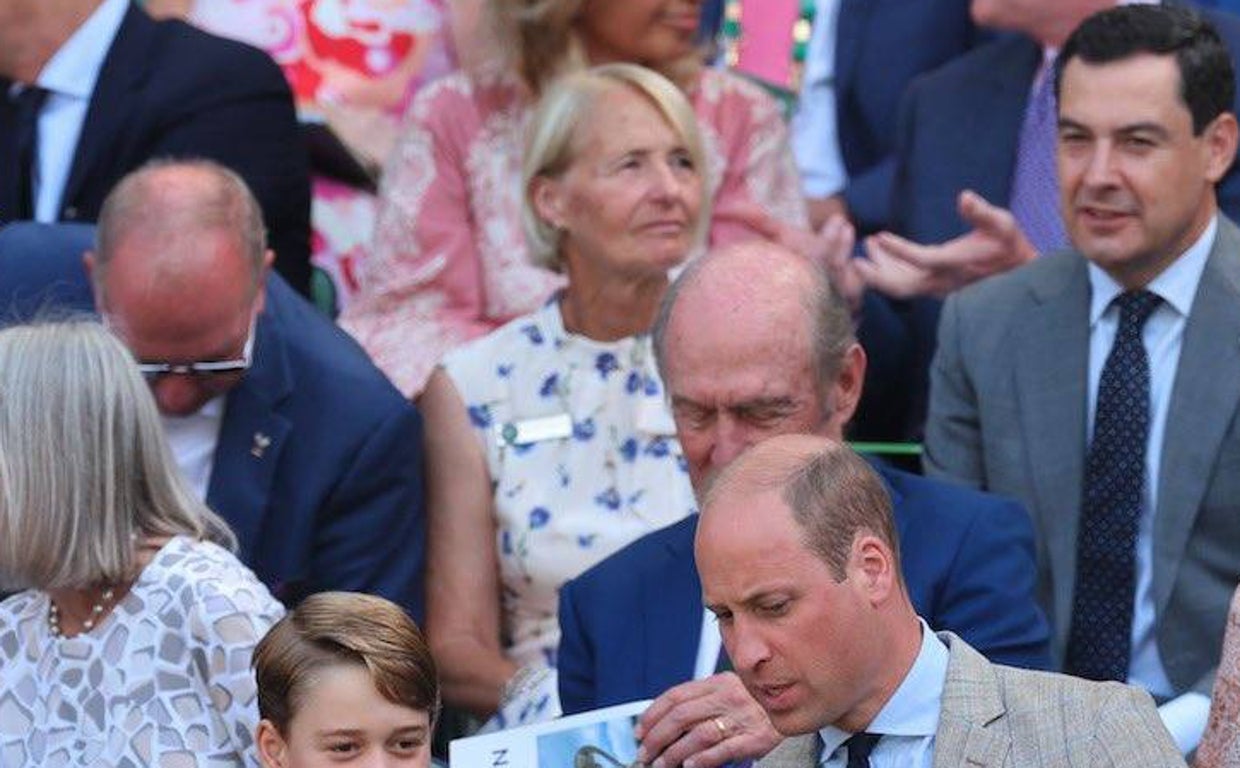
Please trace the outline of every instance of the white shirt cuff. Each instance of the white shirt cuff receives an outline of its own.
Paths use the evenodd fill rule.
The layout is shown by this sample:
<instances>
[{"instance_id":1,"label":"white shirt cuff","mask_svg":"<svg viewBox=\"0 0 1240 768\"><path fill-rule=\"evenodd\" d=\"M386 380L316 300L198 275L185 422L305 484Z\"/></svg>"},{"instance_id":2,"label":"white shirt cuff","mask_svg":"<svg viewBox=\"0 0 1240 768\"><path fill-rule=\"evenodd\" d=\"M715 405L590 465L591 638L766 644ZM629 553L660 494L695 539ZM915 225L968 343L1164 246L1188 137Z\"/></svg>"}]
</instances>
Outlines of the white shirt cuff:
<instances>
[{"instance_id":1,"label":"white shirt cuff","mask_svg":"<svg viewBox=\"0 0 1240 768\"><path fill-rule=\"evenodd\" d=\"M1200 742L1209 716L1210 699L1201 693L1189 692L1169 701L1158 708L1160 717L1182 754L1186 755L1196 749Z\"/></svg>"}]
</instances>

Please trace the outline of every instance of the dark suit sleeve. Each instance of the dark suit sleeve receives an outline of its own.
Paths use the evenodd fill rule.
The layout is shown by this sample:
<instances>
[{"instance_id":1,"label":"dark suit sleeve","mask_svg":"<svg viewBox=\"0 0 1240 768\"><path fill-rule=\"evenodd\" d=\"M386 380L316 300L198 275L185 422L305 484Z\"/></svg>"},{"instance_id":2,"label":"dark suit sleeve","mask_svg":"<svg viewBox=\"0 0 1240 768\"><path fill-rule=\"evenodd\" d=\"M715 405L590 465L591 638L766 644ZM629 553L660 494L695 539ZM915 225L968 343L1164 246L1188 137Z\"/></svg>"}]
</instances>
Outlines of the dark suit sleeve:
<instances>
[{"instance_id":1,"label":"dark suit sleeve","mask_svg":"<svg viewBox=\"0 0 1240 768\"><path fill-rule=\"evenodd\" d=\"M985 496L976 501L977 511L963 537L945 582L953 587L950 593L937 596L934 614L937 623L958 633L992 662L1031 669L1051 669L1049 625L1036 597L1037 577L1034 531L1028 512L1017 502L1000 497Z\"/></svg>"},{"instance_id":2,"label":"dark suit sleeve","mask_svg":"<svg viewBox=\"0 0 1240 768\"><path fill-rule=\"evenodd\" d=\"M961 321L959 297L950 297L945 305L939 322L938 345L931 367L930 399L926 430L923 466L927 475L948 479L981 488L987 487L982 451L980 418L976 396L970 379L962 349L964 326Z\"/></svg>"},{"instance_id":3,"label":"dark suit sleeve","mask_svg":"<svg viewBox=\"0 0 1240 768\"><path fill-rule=\"evenodd\" d=\"M908 376L909 362L915 353L914 340L910 338L904 303L893 300L873 290L864 293L856 337L868 356L861 399L849 429L849 438L856 440L893 440L918 439L910 419L909 381Z\"/></svg>"},{"instance_id":4,"label":"dark suit sleeve","mask_svg":"<svg viewBox=\"0 0 1240 768\"><path fill-rule=\"evenodd\" d=\"M212 159L236 171L250 187L262 207L270 247L276 252L276 269L301 295L308 293L310 276L310 187L308 159L290 91L281 71L265 53L236 43L224 49L228 55L205 82L189 84L174 96L180 102L168 105L170 118L146 156L151 157L196 157ZM213 46L211 59L221 59L221 48Z\"/></svg>"},{"instance_id":5,"label":"dark suit sleeve","mask_svg":"<svg viewBox=\"0 0 1240 768\"><path fill-rule=\"evenodd\" d=\"M577 580L565 584L559 591L559 618L561 637L557 657L557 668L560 703L563 713L567 715L597 708L593 671L593 657L592 644L585 634L585 630L576 606Z\"/></svg>"},{"instance_id":6,"label":"dark suit sleeve","mask_svg":"<svg viewBox=\"0 0 1240 768\"><path fill-rule=\"evenodd\" d=\"M312 570L308 593L330 589L358 591L383 596L405 607L416 621L421 622L424 616L425 511L424 507L421 418L413 406L403 403L398 412L376 426L357 450L351 464L346 468L321 511L316 530Z\"/></svg>"},{"instance_id":7,"label":"dark suit sleeve","mask_svg":"<svg viewBox=\"0 0 1240 768\"><path fill-rule=\"evenodd\" d=\"M876 232L887 228L890 220L890 209L894 184L896 163L894 155L889 155L877 164L861 173L850 178L847 186L842 193L853 221L860 233Z\"/></svg>"},{"instance_id":8,"label":"dark suit sleeve","mask_svg":"<svg viewBox=\"0 0 1240 768\"><path fill-rule=\"evenodd\" d=\"M1231 54L1233 62L1240 61L1240 21L1231 5L1226 11L1210 8L1202 9L1205 17L1213 25ZM1216 188L1220 210L1234 221L1240 220L1240 164L1233 163ZM1233 111L1240 115L1240 69L1235 72L1237 86L1235 100L1233 104Z\"/></svg>"}]
</instances>

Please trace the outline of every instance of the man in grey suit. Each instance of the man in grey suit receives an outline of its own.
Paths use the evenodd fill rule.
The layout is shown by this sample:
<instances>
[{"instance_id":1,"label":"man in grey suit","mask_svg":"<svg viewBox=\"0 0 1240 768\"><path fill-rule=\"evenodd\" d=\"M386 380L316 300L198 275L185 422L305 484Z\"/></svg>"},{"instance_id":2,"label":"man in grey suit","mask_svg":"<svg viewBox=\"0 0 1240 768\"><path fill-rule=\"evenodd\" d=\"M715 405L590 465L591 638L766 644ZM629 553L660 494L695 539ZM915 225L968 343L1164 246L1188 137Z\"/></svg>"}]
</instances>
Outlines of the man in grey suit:
<instances>
[{"instance_id":1,"label":"man in grey suit","mask_svg":"<svg viewBox=\"0 0 1240 768\"><path fill-rule=\"evenodd\" d=\"M1195 747L1204 724L1230 596L1240 576L1240 232L1218 209L1214 186L1232 164L1237 144L1232 62L1214 30L1189 12L1160 6L1125 6L1090 17L1068 41L1059 58L1058 168L1065 224L1076 251L1049 256L954 295L944 308L932 378L925 461L927 472L1019 498L1029 506L1039 531L1040 593L1053 623L1053 653L1066 672L1138 683L1164 703L1159 712L1185 753Z\"/></svg>"},{"instance_id":2,"label":"man in grey suit","mask_svg":"<svg viewBox=\"0 0 1240 768\"><path fill-rule=\"evenodd\" d=\"M780 436L755 446L726 468L705 496L694 548L706 605L717 617L724 645L738 675L781 733L790 736L758 765L781 768L898 766L914 768L942 766L1179 766L1184 764L1145 692L1130 686L994 665L952 633L934 634L915 612L902 577L891 505L882 483L868 464L847 448L816 436Z\"/></svg>"}]
</instances>

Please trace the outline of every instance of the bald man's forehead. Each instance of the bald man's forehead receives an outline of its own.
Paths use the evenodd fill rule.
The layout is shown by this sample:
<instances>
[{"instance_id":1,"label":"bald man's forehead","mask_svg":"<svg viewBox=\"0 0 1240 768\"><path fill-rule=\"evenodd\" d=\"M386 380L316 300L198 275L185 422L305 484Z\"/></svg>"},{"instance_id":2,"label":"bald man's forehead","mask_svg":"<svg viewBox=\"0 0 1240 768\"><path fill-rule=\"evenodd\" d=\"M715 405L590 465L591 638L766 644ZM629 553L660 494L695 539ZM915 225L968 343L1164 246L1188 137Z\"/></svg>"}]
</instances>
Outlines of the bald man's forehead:
<instances>
[{"instance_id":1,"label":"bald man's forehead","mask_svg":"<svg viewBox=\"0 0 1240 768\"><path fill-rule=\"evenodd\" d=\"M142 232L132 232L118 242L104 260L104 267L94 272L101 295L109 311L129 311L138 307L151 308L178 314L183 310L193 313L202 307L229 314L245 310L253 301L257 285L250 260L244 256L239 244L226 233L188 233L176 238L143 237Z\"/></svg>"}]
</instances>

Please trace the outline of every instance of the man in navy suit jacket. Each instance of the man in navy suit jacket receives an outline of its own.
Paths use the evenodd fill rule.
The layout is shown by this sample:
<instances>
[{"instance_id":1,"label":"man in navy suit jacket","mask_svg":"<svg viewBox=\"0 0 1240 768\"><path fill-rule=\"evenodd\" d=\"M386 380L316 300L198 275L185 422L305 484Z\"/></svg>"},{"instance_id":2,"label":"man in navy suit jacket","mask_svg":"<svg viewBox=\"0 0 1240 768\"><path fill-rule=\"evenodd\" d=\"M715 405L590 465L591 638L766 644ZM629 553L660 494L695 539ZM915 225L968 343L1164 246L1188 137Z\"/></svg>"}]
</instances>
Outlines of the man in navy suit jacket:
<instances>
[{"instance_id":1,"label":"man in navy suit jacket","mask_svg":"<svg viewBox=\"0 0 1240 768\"><path fill-rule=\"evenodd\" d=\"M96 222L104 198L121 177L152 159L164 157L212 158L242 175L261 203L278 269L298 292L307 293L310 276L310 189L308 161L287 83L277 65L261 50L205 33L178 20L156 21L129 0L9 0L0 7L0 224L35 217L18 209L19 176L13 163L19 131L15 123L14 86L34 84L51 91L41 108L35 146L34 176L56 164L68 166L57 206L37 217L39 221ZM38 181L38 186L57 188L55 173ZM84 62L101 57L92 89L88 78L96 71ZM76 134L70 111L85 109ZM59 163L40 155L60 153ZM54 75L57 69L68 78L68 84ZM109 24L120 17L112 38Z\"/></svg>"},{"instance_id":2,"label":"man in navy suit jacket","mask_svg":"<svg viewBox=\"0 0 1240 768\"><path fill-rule=\"evenodd\" d=\"M201 162L150 167L127 178L105 205L91 275L103 318L145 364L174 366L174 372L148 375L179 462L193 486L238 534L241 559L289 606L313 592L336 589L376 593L399 603L420 620L423 610L424 522L420 417L353 341L267 269L270 259L261 246L261 217L242 181L217 165ZM81 255L91 233L78 226L21 224L0 231L0 318L19 319L48 305L93 310ZM190 373L187 365L233 360L235 371Z\"/></svg>"},{"instance_id":3,"label":"man in navy suit jacket","mask_svg":"<svg viewBox=\"0 0 1240 768\"><path fill-rule=\"evenodd\" d=\"M835 31L832 83L829 89L816 89L807 81L793 126L794 144L804 174L810 167L807 156L816 142L821 142L812 120L802 125L803 117L812 113L814 99L833 98L835 102L835 134L847 179L846 184L837 194L843 208L860 233L867 234L888 227L895 164L895 140L899 102L910 81L967 52L982 36L969 17L969 0L925 0L913 3L896 0L839 0L838 19ZM820 210L811 202L816 221L824 221L829 207ZM823 193L807 187L807 193L816 198ZM806 71L812 70L812 61L806 63ZM811 45L810 56L817 50Z\"/></svg>"},{"instance_id":4,"label":"man in navy suit jacket","mask_svg":"<svg viewBox=\"0 0 1240 768\"><path fill-rule=\"evenodd\" d=\"M712 254L692 264L668 292L655 329L655 345L692 482L700 494L713 475L750 445L779 433L815 433L839 441L860 397L866 362L864 350L853 341L852 318L821 272L806 261L769 243L755 241ZM646 763L662 752L669 765L697 752L703 767L763 753L779 740L731 672L688 683L715 668L719 640L704 612L692 551L696 516L642 538L563 587L560 594L561 643L557 660L561 703L566 712L662 695L642 720ZM1035 599L1036 569L1032 523L1022 506L1000 498L881 468L894 503L904 571L914 605L934 628L952 630L998 661L1033 667L1049 666L1049 628Z\"/></svg>"}]
</instances>

